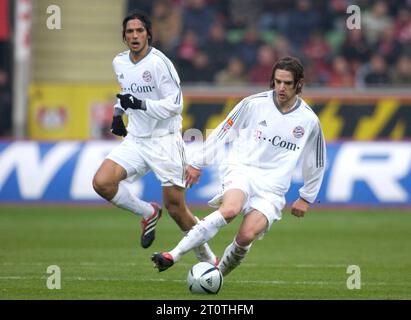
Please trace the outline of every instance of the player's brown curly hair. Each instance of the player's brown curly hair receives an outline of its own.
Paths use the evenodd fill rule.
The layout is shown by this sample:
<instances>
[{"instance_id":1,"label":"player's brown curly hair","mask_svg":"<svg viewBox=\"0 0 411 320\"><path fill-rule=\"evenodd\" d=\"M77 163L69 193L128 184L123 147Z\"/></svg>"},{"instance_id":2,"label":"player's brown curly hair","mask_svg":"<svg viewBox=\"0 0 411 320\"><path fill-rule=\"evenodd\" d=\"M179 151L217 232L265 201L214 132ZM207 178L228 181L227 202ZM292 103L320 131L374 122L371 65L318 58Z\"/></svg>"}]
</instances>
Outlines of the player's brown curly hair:
<instances>
[{"instance_id":1,"label":"player's brown curly hair","mask_svg":"<svg viewBox=\"0 0 411 320\"><path fill-rule=\"evenodd\" d=\"M275 86L275 73L277 69L290 71L293 75L294 79L294 88L296 88L296 92L297 94L301 92L303 87L302 81L304 78L304 69L302 64L298 58L289 56L280 59L274 64L270 81L270 87L272 90Z\"/></svg>"}]
</instances>

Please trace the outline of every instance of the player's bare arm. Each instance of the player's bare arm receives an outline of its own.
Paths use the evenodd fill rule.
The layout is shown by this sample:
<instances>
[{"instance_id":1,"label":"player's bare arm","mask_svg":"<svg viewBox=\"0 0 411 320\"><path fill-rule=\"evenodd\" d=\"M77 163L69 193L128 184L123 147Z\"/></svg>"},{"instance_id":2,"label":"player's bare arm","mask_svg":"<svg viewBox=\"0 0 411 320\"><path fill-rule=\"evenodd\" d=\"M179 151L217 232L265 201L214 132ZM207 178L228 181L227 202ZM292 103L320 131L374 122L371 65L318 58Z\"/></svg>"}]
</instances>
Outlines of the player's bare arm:
<instances>
[{"instance_id":1,"label":"player's bare arm","mask_svg":"<svg viewBox=\"0 0 411 320\"><path fill-rule=\"evenodd\" d=\"M310 203L305 200L301 198L298 198L292 205L291 209L291 213L295 216L300 217L304 217L305 214L309 208L310 204Z\"/></svg>"}]
</instances>

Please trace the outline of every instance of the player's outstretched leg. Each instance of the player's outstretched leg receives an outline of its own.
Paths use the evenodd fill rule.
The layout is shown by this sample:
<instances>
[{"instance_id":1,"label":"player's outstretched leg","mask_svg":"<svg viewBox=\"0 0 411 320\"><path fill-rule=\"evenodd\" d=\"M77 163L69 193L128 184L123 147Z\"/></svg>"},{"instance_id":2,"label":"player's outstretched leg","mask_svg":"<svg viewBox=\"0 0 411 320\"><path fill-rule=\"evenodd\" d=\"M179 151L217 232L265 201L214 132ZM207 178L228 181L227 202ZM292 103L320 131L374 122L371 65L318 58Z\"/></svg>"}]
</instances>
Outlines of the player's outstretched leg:
<instances>
[{"instance_id":1,"label":"player's outstretched leg","mask_svg":"<svg viewBox=\"0 0 411 320\"><path fill-rule=\"evenodd\" d=\"M144 249L150 247L155 238L155 231L156 225L161 216L162 212L162 208L156 203L151 203L152 206L154 210L154 212L151 216L146 219L143 218L141 221L142 230L141 239L141 245Z\"/></svg>"},{"instance_id":2,"label":"player's outstretched leg","mask_svg":"<svg viewBox=\"0 0 411 320\"><path fill-rule=\"evenodd\" d=\"M251 244L246 247L242 247L237 244L235 240L226 248L226 249L222 258L219 264L218 263L218 267L223 275L224 276L228 275L228 274L238 266L247 254L249 251L252 244Z\"/></svg>"},{"instance_id":3,"label":"player's outstretched leg","mask_svg":"<svg viewBox=\"0 0 411 320\"><path fill-rule=\"evenodd\" d=\"M156 252L152 255L151 259L154 263L155 267L161 272L166 270L174 264L174 261L172 256L167 252L160 253Z\"/></svg>"},{"instance_id":4,"label":"player's outstretched leg","mask_svg":"<svg viewBox=\"0 0 411 320\"><path fill-rule=\"evenodd\" d=\"M174 249L166 253L153 253L152 260L160 271L164 271L180 259L182 255L195 248L205 243L215 236L219 229L227 224L227 223L222 215L219 211L215 211L203 219L193 227L177 245Z\"/></svg>"},{"instance_id":5,"label":"player's outstretched leg","mask_svg":"<svg viewBox=\"0 0 411 320\"><path fill-rule=\"evenodd\" d=\"M193 248L194 254L195 252L196 257L199 262L207 262L216 266L217 266L219 262L219 258L214 254L210 247L207 243L205 243L197 247ZM198 223L200 221L198 217L194 217Z\"/></svg>"}]
</instances>

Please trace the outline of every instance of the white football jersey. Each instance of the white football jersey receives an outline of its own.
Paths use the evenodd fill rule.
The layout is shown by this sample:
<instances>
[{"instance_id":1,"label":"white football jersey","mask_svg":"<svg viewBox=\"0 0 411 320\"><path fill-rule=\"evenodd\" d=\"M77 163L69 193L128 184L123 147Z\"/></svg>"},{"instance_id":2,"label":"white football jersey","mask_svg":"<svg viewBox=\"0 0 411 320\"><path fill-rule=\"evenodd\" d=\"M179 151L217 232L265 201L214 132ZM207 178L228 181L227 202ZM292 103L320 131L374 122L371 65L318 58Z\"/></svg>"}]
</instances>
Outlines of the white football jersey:
<instances>
[{"instance_id":1,"label":"white football jersey","mask_svg":"<svg viewBox=\"0 0 411 320\"><path fill-rule=\"evenodd\" d=\"M297 96L296 102L289 112L282 113L275 102L275 91L271 90L247 97L237 104L222 123L218 126L206 140L203 153L199 152L193 159L192 166L199 169L215 161L217 152L224 152L224 146L226 142L231 142L230 147L225 153L220 169L224 171L231 166L235 166L261 177L261 187L283 196L289 189L293 172L299 160L301 162L304 184L300 190L300 196L310 203L314 202L319 190L323 178L326 155L325 143L318 118L304 100Z\"/></svg>"},{"instance_id":2,"label":"white football jersey","mask_svg":"<svg viewBox=\"0 0 411 320\"><path fill-rule=\"evenodd\" d=\"M182 92L180 86L180 79L171 61L160 51L151 46L146 56L141 60L136 63L132 62L129 50L121 53L116 56L113 61L113 68L121 88L121 94L131 94L145 103L147 110L138 110L128 109L125 111L128 117L128 122L127 129L128 133L135 137L140 137L163 136L172 133L178 132L182 127L182 119L181 114L183 106ZM121 108L119 98L114 107Z\"/></svg>"}]
</instances>

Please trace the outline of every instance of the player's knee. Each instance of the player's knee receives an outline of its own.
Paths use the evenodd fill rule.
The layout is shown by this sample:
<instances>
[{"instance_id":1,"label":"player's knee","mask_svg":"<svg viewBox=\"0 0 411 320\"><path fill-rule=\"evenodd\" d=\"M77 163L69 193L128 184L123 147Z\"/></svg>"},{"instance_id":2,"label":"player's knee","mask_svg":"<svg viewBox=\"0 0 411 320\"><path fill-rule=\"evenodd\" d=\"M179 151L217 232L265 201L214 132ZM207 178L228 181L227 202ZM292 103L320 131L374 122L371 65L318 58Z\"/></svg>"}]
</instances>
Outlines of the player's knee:
<instances>
[{"instance_id":1,"label":"player's knee","mask_svg":"<svg viewBox=\"0 0 411 320\"><path fill-rule=\"evenodd\" d=\"M236 240L237 244L243 247L245 247L252 243L254 240L256 236L254 232L250 230L241 230L237 235Z\"/></svg>"},{"instance_id":2,"label":"player's knee","mask_svg":"<svg viewBox=\"0 0 411 320\"><path fill-rule=\"evenodd\" d=\"M105 198L109 198L111 194L110 190L112 189L110 183L108 183L108 181L104 179L99 175L95 175L92 182L93 188L94 189L96 193Z\"/></svg>"},{"instance_id":3,"label":"player's knee","mask_svg":"<svg viewBox=\"0 0 411 320\"><path fill-rule=\"evenodd\" d=\"M101 193L99 192L101 192L103 188L103 184L100 178L98 177L100 176L95 175L92 182L93 189L99 194Z\"/></svg>"},{"instance_id":4,"label":"player's knee","mask_svg":"<svg viewBox=\"0 0 411 320\"><path fill-rule=\"evenodd\" d=\"M226 221L230 221L233 219L240 213L241 209L240 207L234 205L232 205L227 206L221 206L219 210L223 216L226 220Z\"/></svg>"}]
</instances>

